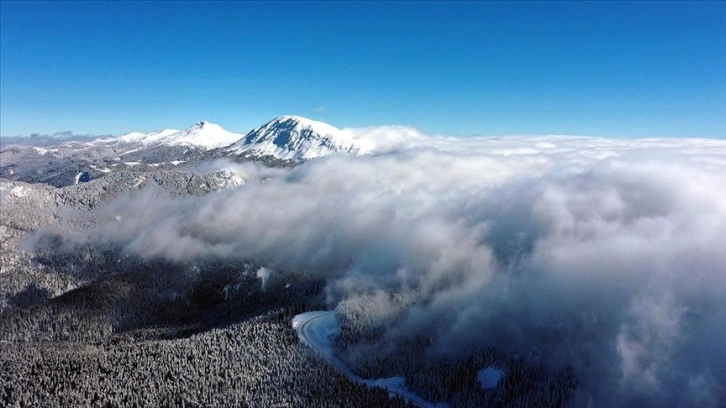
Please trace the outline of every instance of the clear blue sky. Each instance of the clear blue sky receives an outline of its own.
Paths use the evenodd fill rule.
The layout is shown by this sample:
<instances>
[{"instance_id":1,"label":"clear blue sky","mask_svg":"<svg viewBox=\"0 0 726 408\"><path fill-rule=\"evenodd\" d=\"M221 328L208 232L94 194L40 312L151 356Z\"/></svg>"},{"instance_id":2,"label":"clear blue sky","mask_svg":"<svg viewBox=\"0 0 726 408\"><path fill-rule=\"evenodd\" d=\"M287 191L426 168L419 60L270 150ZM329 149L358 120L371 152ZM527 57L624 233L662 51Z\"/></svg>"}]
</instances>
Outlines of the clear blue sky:
<instances>
[{"instance_id":1,"label":"clear blue sky","mask_svg":"<svg viewBox=\"0 0 726 408\"><path fill-rule=\"evenodd\" d=\"M296 114L322 120L339 127L396 124L412 125L426 132L459 135L482 134L575 134L631 137L670 136L726 137L726 4L713 2L523 3L467 2L463 3L203 2L1 2L0 7L0 135L12 135L64 131L98 134L150 131L169 127L184 128L198 120L212 120L230 130L243 132L280 114Z\"/></svg>"}]
</instances>

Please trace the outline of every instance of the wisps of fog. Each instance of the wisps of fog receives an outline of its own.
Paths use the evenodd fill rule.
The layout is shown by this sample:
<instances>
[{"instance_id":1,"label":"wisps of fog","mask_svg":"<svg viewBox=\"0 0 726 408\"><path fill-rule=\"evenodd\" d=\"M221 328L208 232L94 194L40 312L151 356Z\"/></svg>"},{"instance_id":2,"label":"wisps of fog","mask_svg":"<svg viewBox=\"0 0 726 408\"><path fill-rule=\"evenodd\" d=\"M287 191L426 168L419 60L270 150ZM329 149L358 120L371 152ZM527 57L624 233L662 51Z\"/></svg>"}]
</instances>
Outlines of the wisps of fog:
<instances>
[{"instance_id":1,"label":"wisps of fog","mask_svg":"<svg viewBox=\"0 0 726 408\"><path fill-rule=\"evenodd\" d=\"M726 399L726 213L726 142L717 140L621 140L561 137L451 138L426 136L407 128L390 127L358 130L354 136L368 144L371 155L357 157L337 156L312 161L292 169L243 168L248 177L246 185L201 197L172 199L150 194L119 200L104 210L108 221L92 238L124 246L126 250L147 257L162 257L182 261L211 256L252 260L269 268L265 274L295 270L329 278L330 306L361 293L381 289L400 292L415 290L427 301L410 306L402 322L387 334L389 340L404 334L428 332L434 337L432 352L453 353L473 343L492 343L540 354L549 365L573 367L584 382L575 405L614 406L642 404L656 405L717 406Z\"/></svg>"},{"instance_id":2,"label":"wisps of fog","mask_svg":"<svg viewBox=\"0 0 726 408\"><path fill-rule=\"evenodd\" d=\"M106 135L77 134L71 131L64 131L51 134L34 133L27 136L4 136L0 137L0 145L4 146L15 145L23 145L41 147L54 146L60 143L73 141L78 142L88 142L102 138L107 138L114 137L110 134Z\"/></svg>"},{"instance_id":3,"label":"wisps of fog","mask_svg":"<svg viewBox=\"0 0 726 408\"><path fill-rule=\"evenodd\" d=\"M269 179L284 177L289 171L289 169L274 167L268 167L259 162L253 161L236 162L230 159L224 158L210 160L200 162L186 168L187 171L199 172L203 173L227 170L245 177L243 179L256 183L263 182Z\"/></svg>"}]
</instances>

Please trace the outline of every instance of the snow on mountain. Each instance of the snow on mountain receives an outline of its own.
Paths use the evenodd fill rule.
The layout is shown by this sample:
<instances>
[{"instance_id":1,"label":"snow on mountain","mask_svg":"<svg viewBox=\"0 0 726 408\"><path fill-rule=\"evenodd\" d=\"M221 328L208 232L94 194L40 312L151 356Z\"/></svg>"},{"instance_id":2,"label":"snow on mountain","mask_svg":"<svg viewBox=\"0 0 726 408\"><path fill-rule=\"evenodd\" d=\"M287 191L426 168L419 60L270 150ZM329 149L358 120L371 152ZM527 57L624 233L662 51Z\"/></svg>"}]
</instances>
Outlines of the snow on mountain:
<instances>
[{"instance_id":1,"label":"snow on mountain","mask_svg":"<svg viewBox=\"0 0 726 408\"><path fill-rule=\"evenodd\" d=\"M227 150L233 153L239 153L250 152L261 156L269 155L282 159L302 161L341 152L346 153L358 153L362 150L360 144L347 133L328 124L293 115L278 117L251 131L242 139L230 146Z\"/></svg>"},{"instance_id":2,"label":"snow on mountain","mask_svg":"<svg viewBox=\"0 0 726 408\"><path fill-rule=\"evenodd\" d=\"M158 131L146 134L139 132L135 132L129 133L118 138L117 141L128 143L141 143L147 145L160 143L161 140L170 136L171 135L179 133L181 131L174 129L167 129Z\"/></svg>"},{"instance_id":3,"label":"snow on mountain","mask_svg":"<svg viewBox=\"0 0 726 408\"><path fill-rule=\"evenodd\" d=\"M303 161L336 153L344 153L361 154L370 153L372 149L370 141L349 130L340 130L328 124L293 115L287 115L278 117L254 129L245 135L227 131L218 125L210 122L199 122L185 130L168 129L147 134L135 132L124 135L116 139L116 143L125 143L139 145L135 150L159 146L195 146L207 150L222 148L229 154L243 154L253 156L272 156L285 160Z\"/></svg>"},{"instance_id":4,"label":"snow on mountain","mask_svg":"<svg viewBox=\"0 0 726 408\"><path fill-rule=\"evenodd\" d=\"M147 134L135 132L127 134L118 138L119 141L125 143L139 143L146 146L162 145L177 146L196 146L206 150L228 146L244 137L244 135L227 131L220 126L211 122L201 121L184 130L168 129Z\"/></svg>"}]
</instances>

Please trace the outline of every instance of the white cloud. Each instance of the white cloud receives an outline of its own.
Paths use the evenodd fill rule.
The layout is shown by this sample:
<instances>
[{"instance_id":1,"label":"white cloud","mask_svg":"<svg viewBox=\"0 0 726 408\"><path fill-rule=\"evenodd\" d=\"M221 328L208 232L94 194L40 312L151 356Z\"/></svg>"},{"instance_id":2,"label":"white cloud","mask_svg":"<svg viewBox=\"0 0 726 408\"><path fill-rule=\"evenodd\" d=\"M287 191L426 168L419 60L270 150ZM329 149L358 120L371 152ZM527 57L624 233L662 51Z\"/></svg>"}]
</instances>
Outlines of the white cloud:
<instances>
[{"instance_id":1,"label":"white cloud","mask_svg":"<svg viewBox=\"0 0 726 408\"><path fill-rule=\"evenodd\" d=\"M290 169L270 171L240 187L200 198L164 199L145 197L121 200L108 209L109 216L123 214L127 224L111 222L97 233L142 255L187 260L209 255L253 260L279 272L294 270L330 277L330 299L352 301L362 291L418 289L429 301L410 310L405 320L389 334L428 330L437 321L435 348L452 350L470 341L506 343L514 347L540 347L552 363L572 365L584 380L583 398L593 398L601 406L631 404L640 400L686 405L723 400L726 377L722 357L726 347L726 250L726 141L687 139L625 140L561 136L458 139L426 136L410 128L391 127L345 130L368 146L368 157L331 156Z\"/></svg>"}]
</instances>

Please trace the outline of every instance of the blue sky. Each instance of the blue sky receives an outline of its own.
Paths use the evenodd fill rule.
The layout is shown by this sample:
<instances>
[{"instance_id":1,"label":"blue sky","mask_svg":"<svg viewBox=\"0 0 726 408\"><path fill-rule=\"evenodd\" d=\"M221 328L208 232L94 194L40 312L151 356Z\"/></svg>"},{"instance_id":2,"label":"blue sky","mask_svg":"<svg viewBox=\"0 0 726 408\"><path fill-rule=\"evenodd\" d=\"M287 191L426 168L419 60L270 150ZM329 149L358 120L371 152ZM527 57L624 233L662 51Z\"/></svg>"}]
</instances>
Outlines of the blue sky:
<instances>
[{"instance_id":1,"label":"blue sky","mask_svg":"<svg viewBox=\"0 0 726 408\"><path fill-rule=\"evenodd\" d=\"M182 2L0 2L0 135L63 132L102 134L186 127L201 119L216 122L233 131L244 132L280 114L297 114L343 127L394 124L412 125L426 132L455 135L566 134L632 137L675 136L726 137L726 5L714 2L523 3L467 2L462 3L236 2L204 3Z\"/></svg>"}]
</instances>

